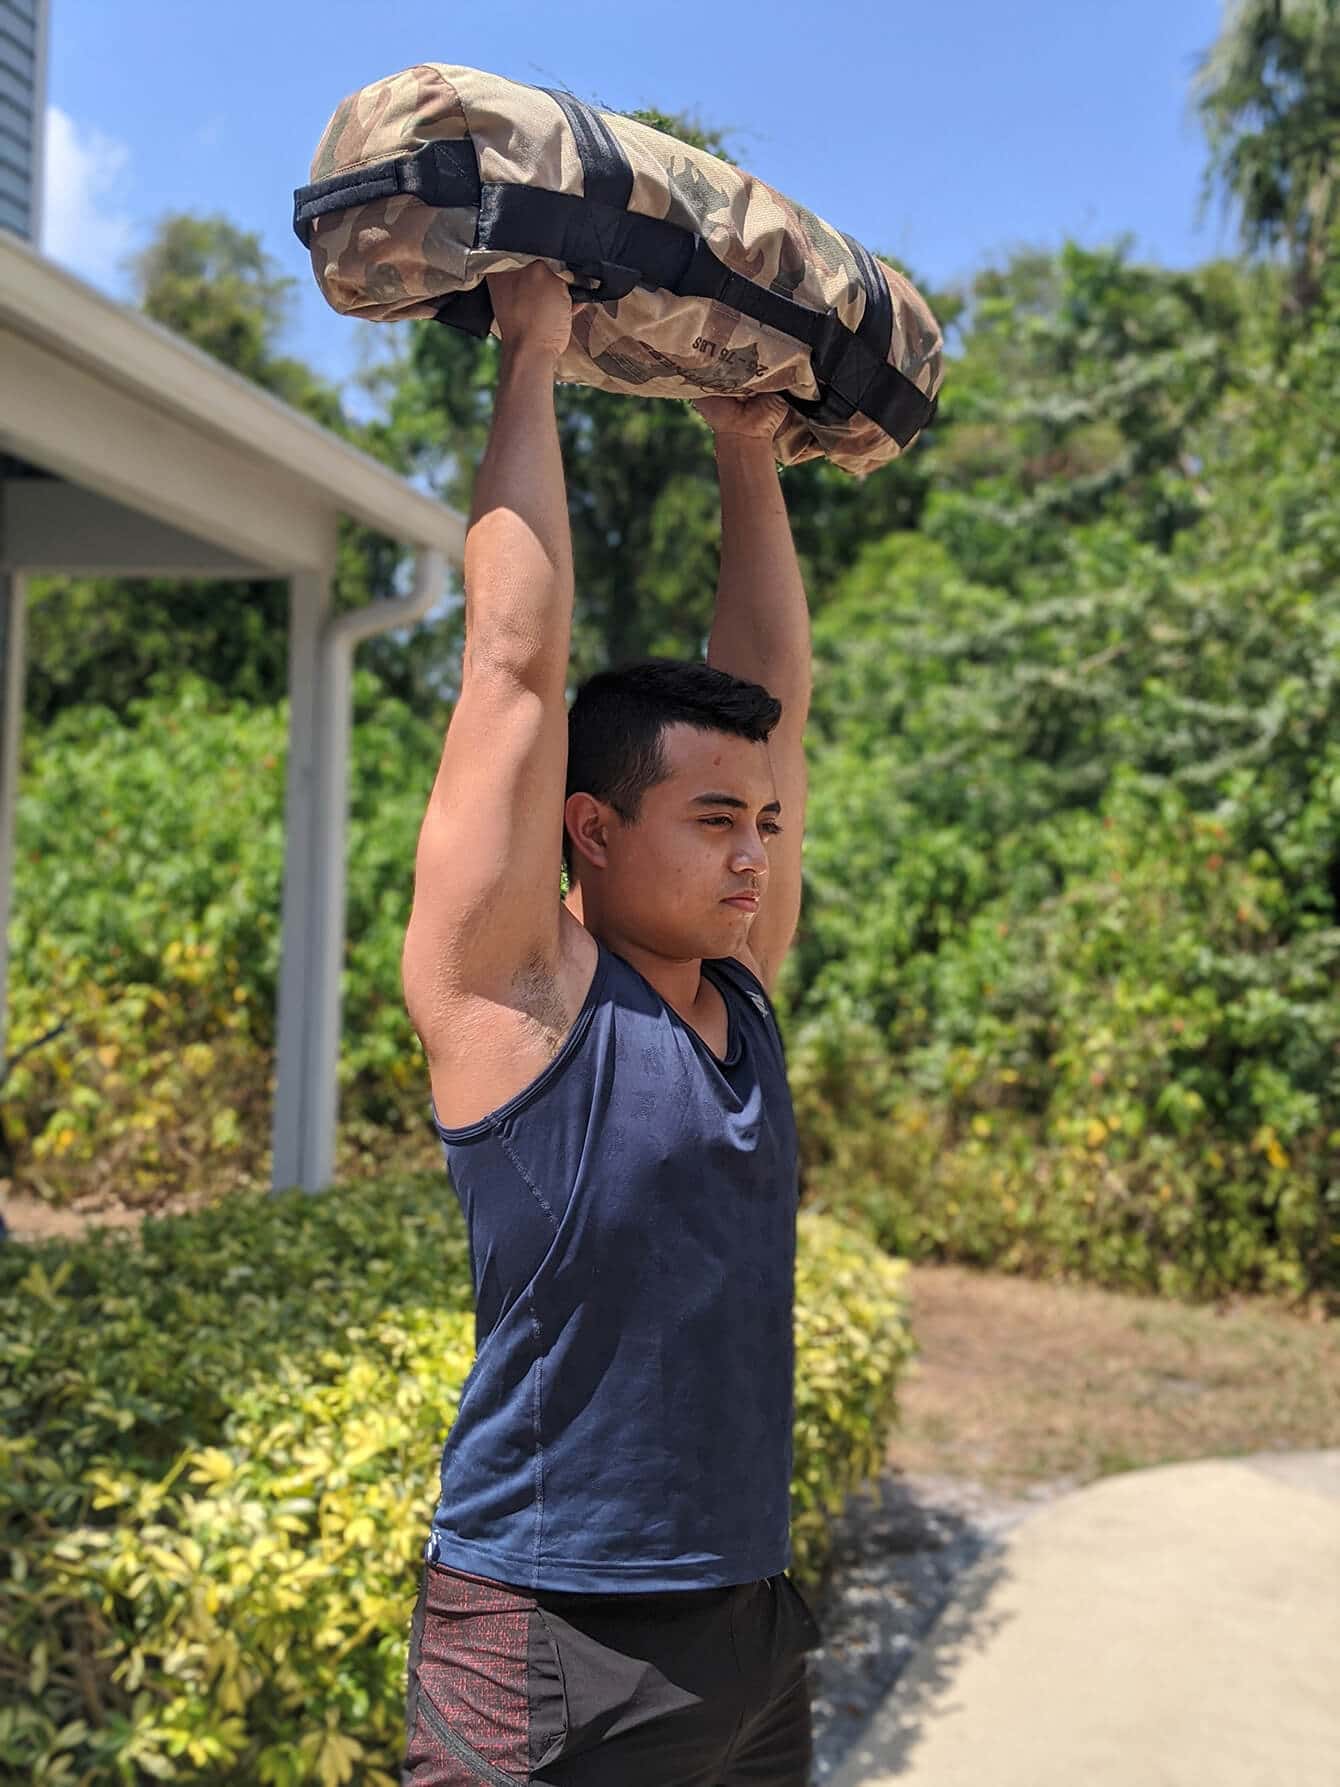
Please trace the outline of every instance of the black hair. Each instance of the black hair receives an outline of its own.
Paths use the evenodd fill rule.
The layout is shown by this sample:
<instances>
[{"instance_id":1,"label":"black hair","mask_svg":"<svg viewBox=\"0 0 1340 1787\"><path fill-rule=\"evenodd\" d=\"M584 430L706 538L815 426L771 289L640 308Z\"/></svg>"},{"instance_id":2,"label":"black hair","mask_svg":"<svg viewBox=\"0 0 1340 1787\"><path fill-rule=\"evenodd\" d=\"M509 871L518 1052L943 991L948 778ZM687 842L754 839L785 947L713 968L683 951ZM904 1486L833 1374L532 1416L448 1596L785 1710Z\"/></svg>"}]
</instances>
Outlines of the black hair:
<instances>
[{"instance_id":1,"label":"black hair","mask_svg":"<svg viewBox=\"0 0 1340 1787\"><path fill-rule=\"evenodd\" d=\"M765 742L781 717L781 703L758 684L740 679L703 663L656 658L630 663L592 675L578 690L568 714L568 758L565 797L580 791L609 804L627 825L637 821L645 792L668 777L663 748L664 728L680 722L705 732L720 732ZM571 876L573 864L571 841L564 828L563 861Z\"/></svg>"}]
</instances>

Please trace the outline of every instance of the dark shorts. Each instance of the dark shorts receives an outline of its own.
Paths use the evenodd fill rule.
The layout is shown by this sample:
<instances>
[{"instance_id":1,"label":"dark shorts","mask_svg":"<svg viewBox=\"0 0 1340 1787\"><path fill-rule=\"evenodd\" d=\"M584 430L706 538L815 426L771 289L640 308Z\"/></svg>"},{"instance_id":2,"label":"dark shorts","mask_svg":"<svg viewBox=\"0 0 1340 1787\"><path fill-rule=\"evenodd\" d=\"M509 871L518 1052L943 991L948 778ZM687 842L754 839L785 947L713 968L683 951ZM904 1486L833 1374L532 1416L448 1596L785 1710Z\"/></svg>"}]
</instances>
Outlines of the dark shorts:
<instances>
[{"instance_id":1,"label":"dark shorts","mask_svg":"<svg viewBox=\"0 0 1340 1787\"><path fill-rule=\"evenodd\" d=\"M808 1787L812 1752L807 1652L823 1642L815 1617L787 1575L725 1588L653 1594L591 1595L520 1589L426 1563L411 1627L404 1787L471 1787L535 1782L571 1787Z\"/></svg>"}]
</instances>

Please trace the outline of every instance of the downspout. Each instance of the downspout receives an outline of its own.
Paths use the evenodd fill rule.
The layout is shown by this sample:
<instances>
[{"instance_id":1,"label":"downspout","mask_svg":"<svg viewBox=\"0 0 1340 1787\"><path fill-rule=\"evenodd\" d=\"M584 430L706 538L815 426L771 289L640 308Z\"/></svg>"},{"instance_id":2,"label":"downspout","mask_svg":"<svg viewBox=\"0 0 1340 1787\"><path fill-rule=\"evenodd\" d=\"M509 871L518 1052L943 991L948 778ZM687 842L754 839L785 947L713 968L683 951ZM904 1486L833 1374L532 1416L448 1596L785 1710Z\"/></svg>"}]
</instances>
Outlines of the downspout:
<instances>
[{"instance_id":1,"label":"downspout","mask_svg":"<svg viewBox=\"0 0 1340 1787\"><path fill-rule=\"evenodd\" d=\"M442 553L425 547L417 552L410 593L402 597L384 598L331 619L322 634L319 651L322 696L321 707L320 763L332 766L331 786L339 797L341 813L347 806L347 766L352 719L351 696L353 652L362 641L424 618L440 598L446 586L446 560Z\"/></svg>"},{"instance_id":2,"label":"downspout","mask_svg":"<svg viewBox=\"0 0 1340 1787\"><path fill-rule=\"evenodd\" d=\"M345 652L347 642L347 658L351 658L353 646L366 639L423 618L433 607L445 588L445 556L436 550L425 548L417 552L411 590L406 596L380 599L361 608L333 618L328 626L322 651L330 651L332 668L335 654Z\"/></svg>"},{"instance_id":3,"label":"downspout","mask_svg":"<svg viewBox=\"0 0 1340 1787\"><path fill-rule=\"evenodd\" d=\"M321 1191L333 1181L338 1110L338 1065L341 1018L340 984L346 948L346 838L349 803L349 767L352 721L352 665L355 646L363 640L423 618L438 601L445 587L446 555L424 547L417 552L412 588L405 597L381 599L360 609L332 618L321 632L318 646L315 727L315 807L310 889L304 919L314 932L309 981L304 993L304 1060L299 1125L299 1183L309 1192Z\"/></svg>"}]
</instances>

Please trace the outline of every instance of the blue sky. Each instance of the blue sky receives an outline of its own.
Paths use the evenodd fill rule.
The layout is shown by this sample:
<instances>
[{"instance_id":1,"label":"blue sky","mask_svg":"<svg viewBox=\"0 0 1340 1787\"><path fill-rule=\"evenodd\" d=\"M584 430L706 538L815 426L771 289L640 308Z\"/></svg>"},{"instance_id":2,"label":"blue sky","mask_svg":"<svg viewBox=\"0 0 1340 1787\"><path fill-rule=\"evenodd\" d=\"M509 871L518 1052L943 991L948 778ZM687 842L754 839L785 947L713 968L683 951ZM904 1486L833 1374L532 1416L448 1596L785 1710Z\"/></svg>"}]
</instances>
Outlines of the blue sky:
<instances>
[{"instance_id":1,"label":"blue sky","mask_svg":"<svg viewBox=\"0 0 1340 1787\"><path fill-rule=\"evenodd\" d=\"M269 252L300 281L287 345L334 379L349 375L373 326L337 317L324 307L290 226L291 194L337 101L362 84L423 59L461 63L572 90L610 108L654 104L730 129L733 154L754 173L938 284L961 279L1020 245L1053 245L1068 234L1090 244L1133 233L1140 256L1181 266L1233 247L1232 231L1215 209L1196 221L1205 150L1188 101L1191 71L1220 28L1221 0L945 0L918 7L901 0L801 6L796 0L678 0L673 7L628 0L492 1L479 10L411 0L233 0L227 7L172 0L52 0L47 247L55 257L117 296L129 290L117 262L145 240L155 219L168 209L219 211L260 234Z\"/></svg>"}]
</instances>

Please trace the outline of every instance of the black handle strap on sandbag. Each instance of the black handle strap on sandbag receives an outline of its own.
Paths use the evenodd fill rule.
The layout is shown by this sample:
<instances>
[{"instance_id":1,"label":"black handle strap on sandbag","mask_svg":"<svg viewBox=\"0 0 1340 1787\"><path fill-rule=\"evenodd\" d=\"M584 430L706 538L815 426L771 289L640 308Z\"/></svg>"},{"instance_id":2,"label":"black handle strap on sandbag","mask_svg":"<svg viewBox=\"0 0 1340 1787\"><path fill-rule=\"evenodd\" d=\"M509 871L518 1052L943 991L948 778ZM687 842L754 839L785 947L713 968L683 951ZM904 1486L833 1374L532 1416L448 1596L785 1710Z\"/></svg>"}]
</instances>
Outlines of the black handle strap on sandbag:
<instances>
[{"instance_id":1,"label":"black handle strap on sandbag","mask_svg":"<svg viewBox=\"0 0 1340 1787\"><path fill-rule=\"evenodd\" d=\"M821 424L839 425L859 411L905 448L934 418L938 404L888 361L893 325L892 297L876 260L860 243L844 236L857 265L867 302L856 330L847 329L834 310L816 311L732 271L693 230L627 210L634 175L622 146L601 115L565 91L541 89L555 100L569 124L583 169L583 196L552 192L525 185L481 182L475 146L469 138L428 144L414 154L336 175L295 192L294 229L309 249L314 219L353 206L403 194L430 205L477 208L475 249L538 256L566 266L587 284L571 286L573 301L612 302L639 286L717 301L808 346L820 396L811 400L787 397L796 411ZM442 300L435 319L479 337L489 334L494 314L485 283Z\"/></svg>"},{"instance_id":2,"label":"black handle strap on sandbag","mask_svg":"<svg viewBox=\"0 0 1340 1787\"><path fill-rule=\"evenodd\" d=\"M562 89L542 88L562 110L572 132L583 171L584 197L621 209L626 209L631 198L634 176L625 151L600 113Z\"/></svg>"},{"instance_id":3,"label":"black handle strap on sandbag","mask_svg":"<svg viewBox=\"0 0 1340 1787\"><path fill-rule=\"evenodd\" d=\"M893 307L889 288L873 256L863 245L844 233L843 237L856 262L866 299L861 320L854 332L844 331L845 339L830 331L815 357L814 372L823 394L818 400L803 401L802 413L819 422L844 422L860 409L882 367L887 367L893 327Z\"/></svg>"},{"instance_id":4,"label":"black handle strap on sandbag","mask_svg":"<svg viewBox=\"0 0 1340 1787\"><path fill-rule=\"evenodd\" d=\"M571 131L583 172L583 198L624 215L631 199L634 177L626 152L600 113L563 89L542 89L561 108ZM591 241L600 258L582 261L568 260L569 268L587 283L571 287L574 300L613 301L628 294L643 281L641 269L605 255L598 230Z\"/></svg>"},{"instance_id":5,"label":"black handle strap on sandbag","mask_svg":"<svg viewBox=\"0 0 1340 1787\"><path fill-rule=\"evenodd\" d=\"M480 181L477 156L473 142L468 138L431 141L413 155L359 167L295 190L293 226L298 238L310 249L313 223L316 218L384 198L408 196L435 207L473 208L479 205Z\"/></svg>"}]
</instances>

